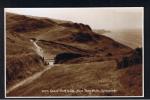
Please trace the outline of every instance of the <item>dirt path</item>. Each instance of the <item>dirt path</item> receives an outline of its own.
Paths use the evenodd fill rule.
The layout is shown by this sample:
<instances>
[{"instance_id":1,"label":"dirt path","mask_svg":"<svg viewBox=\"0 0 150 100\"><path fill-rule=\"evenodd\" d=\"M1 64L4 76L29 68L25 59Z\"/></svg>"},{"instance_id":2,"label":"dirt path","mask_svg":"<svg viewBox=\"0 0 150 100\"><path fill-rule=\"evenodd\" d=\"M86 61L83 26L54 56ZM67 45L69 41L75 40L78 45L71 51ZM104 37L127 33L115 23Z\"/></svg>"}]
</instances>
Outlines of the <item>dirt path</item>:
<instances>
[{"instance_id":1,"label":"dirt path","mask_svg":"<svg viewBox=\"0 0 150 100\"><path fill-rule=\"evenodd\" d=\"M29 84L30 83L39 77L46 71L51 68L52 68L52 64L51 66L48 66L43 70L39 72L38 72L31 76L23 80L15 85L11 87L7 90L6 89L6 94L7 94L19 87L23 85Z\"/></svg>"},{"instance_id":2,"label":"dirt path","mask_svg":"<svg viewBox=\"0 0 150 100\"><path fill-rule=\"evenodd\" d=\"M35 49L34 49L39 56L44 57L43 50L43 49L35 43L38 41L31 41L35 47Z\"/></svg>"}]
</instances>

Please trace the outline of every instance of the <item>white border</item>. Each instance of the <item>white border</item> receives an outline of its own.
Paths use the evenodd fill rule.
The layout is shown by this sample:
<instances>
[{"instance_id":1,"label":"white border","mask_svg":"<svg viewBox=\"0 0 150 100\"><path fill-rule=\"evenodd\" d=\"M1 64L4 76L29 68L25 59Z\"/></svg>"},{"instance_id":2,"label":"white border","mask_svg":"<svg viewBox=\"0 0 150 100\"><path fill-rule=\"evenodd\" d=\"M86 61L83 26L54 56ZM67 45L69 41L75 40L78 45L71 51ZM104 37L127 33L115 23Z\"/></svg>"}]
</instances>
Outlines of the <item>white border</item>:
<instances>
[{"instance_id":1,"label":"white border","mask_svg":"<svg viewBox=\"0 0 150 100\"><path fill-rule=\"evenodd\" d=\"M4 68L5 66L4 71L4 80L5 78L4 83L4 85L5 89L4 87L5 94L5 98L121 98L119 97L124 98L132 97L131 98L137 97L141 98L139 97L144 97L144 7L137 7L139 8L143 8L142 19L143 23L142 21L142 49L143 47L142 54L142 59L143 57L142 62L142 72L143 70L142 75L142 96L16 96L18 97L12 96L6 96L6 13L5 9L7 8L4 8L4 55L5 53L4 58ZM108 8L106 7L92 7L93 8ZM116 7L108 7L111 8L118 8ZM123 8L127 8L125 7L120 7ZM128 7L131 8L135 8L133 7ZM86 8L90 8L90 7L86 7ZM80 8L79 6L78 8Z\"/></svg>"}]
</instances>

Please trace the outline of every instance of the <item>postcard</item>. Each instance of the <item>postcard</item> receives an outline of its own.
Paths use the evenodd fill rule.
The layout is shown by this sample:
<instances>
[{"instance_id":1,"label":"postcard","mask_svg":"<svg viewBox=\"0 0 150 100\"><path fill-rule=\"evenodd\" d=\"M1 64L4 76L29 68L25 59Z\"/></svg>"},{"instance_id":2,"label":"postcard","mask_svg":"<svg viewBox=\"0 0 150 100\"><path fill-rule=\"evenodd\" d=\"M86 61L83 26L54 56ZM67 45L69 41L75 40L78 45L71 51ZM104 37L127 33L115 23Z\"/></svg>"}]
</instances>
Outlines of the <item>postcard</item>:
<instances>
[{"instance_id":1,"label":"postcard","mask_svg":"<svg viewBox=\"0 0 150 100\"><path fill-rule=\"evenodd\" d=\"M39 97L46 98L68 98L73 97L77 98L82 97L100 97L144 97L144 27L144 7L95 7L81 8L75 7L77 8L4 8L5 28L5 98L35 98Z\"/></svg>"}]
</instances>

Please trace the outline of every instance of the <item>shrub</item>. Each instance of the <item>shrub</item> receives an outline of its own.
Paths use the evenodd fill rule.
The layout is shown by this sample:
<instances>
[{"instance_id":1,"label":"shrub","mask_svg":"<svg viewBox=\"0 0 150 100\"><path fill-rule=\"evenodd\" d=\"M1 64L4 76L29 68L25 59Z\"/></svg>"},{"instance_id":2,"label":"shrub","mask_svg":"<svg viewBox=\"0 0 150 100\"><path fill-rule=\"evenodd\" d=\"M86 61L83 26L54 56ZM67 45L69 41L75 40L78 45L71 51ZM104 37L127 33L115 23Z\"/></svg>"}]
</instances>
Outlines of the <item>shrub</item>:
<instances>
[{"instance_id":1,"label":"shrub","mask_svg":"<svg viewBox=\"0 0 150 100\"><path fill-rule=\"evenodd\" d=\"M57 57L54 58L55 60L54 64L55 63L56 64L61 63L65 63L63 62L76 58L83 56L80 54L74 53L70 53L66 52L68 53L61 53L55 56Z\"/></svg>"}]
</instances>

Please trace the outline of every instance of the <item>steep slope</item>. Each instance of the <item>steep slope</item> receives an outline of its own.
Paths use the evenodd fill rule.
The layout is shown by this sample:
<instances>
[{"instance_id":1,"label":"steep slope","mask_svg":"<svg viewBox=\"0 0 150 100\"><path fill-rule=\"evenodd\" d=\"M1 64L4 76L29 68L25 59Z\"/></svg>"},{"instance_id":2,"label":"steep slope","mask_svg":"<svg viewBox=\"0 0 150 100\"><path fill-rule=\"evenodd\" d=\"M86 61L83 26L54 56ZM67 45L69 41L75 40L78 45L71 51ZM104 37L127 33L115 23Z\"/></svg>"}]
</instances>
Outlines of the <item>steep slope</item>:
<instances>
[{"instance_id":1,"label":"steep slope","mask_svg":"<svg viewBox=\"0 0 150 100\"><path fill-rule=\"evenodd\" d=\"M44 69L43 63L41 62L41 58L36 53L33 47L34 47L32 43L30 41L29 37L34 35L27 33L33 31L38 31L38 29L44 29L47 27L51 27L53 26L55 22L53 22L47 19L40 19L29 17L23 15L19 15L10 13L6 13L6 78L7 88L8 88L20 81L34 74L35 73Z\"/></svg>"}]
</instances>

